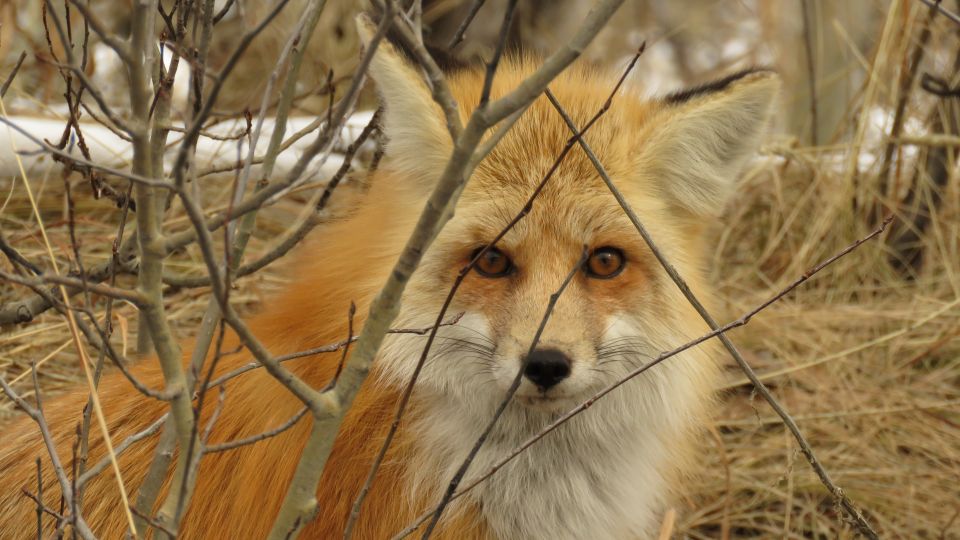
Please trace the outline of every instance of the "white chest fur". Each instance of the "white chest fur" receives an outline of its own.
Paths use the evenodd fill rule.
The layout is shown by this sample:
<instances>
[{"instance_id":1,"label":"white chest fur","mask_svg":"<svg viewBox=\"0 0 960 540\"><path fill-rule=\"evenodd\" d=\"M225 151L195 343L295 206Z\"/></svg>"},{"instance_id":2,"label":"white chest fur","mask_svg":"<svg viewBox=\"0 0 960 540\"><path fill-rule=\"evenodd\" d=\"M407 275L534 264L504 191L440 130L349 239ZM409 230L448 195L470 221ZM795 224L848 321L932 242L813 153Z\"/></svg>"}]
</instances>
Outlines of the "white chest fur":
<instances>
[{"instance_id":1,"label":"white chest fur","mask_svg":"<svg viewBox=\"0 0 960 540\"><path fill-rule=\"evenodd\" d=\"M633 387L622 388L561 427L519 455L473 491L470 496L480 509L483 517L499 538L560 539L592 538L597 539L648 538L657 526L665 504L665 471L670 469L669 437L664 437L664 421L674 416L654 404L665 404L647 384L637 380ZM439 500L440 494L461 464L490 416L472 415L454 403L436 403L428 409L439 413L425 415L418 423L418 432L426 434L413 471L414 487L434 492L426 500ZM508 409L473 462L462 485L468 484L553 419L550 415L532 412L519 405Z\"/></svg>"}]
</instances>

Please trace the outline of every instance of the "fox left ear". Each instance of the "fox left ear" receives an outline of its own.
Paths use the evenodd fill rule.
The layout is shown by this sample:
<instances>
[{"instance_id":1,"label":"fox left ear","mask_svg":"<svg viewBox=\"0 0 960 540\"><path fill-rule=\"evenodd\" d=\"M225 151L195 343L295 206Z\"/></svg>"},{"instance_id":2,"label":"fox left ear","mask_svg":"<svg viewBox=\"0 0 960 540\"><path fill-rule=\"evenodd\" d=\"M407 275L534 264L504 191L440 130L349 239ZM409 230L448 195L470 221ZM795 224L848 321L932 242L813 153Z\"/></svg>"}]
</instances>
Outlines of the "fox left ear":
<instances>
[{"instance_id":1,"label":"fox left ear","mask_svg":"<svg viewBox=\"0 0 960 540\"><path fill-rule=\"evenodd\" d=\"M766 70L753 70L735 74L715 82L672 94L663 99L661 112L652 119L654 126L640 153L639 170L651 176L676 204L699 217L717 216L721 213L733 190L737 175L749 157L757 150L780 85L780 79L774 72Z\"/></svg>"},{"instance_id":2,"label":"fox left ear","mask_svg":"<svg viewBox=\"0 0 960 540\"><path fill-rule=\"evenodd\" d=\"M452 140L446 128L443 112L435 102L423 78L410 62L406 60L392 44L385 39L380 41L369 66L369 74L375 82L384 109L383 128L386 139L386 156L392 168L416 181L431 185L440 175L452 151ZM365 50L369 45L377 28L366 15L360 14L356 20L358 33Z\"/></svg>"}]
</instances>

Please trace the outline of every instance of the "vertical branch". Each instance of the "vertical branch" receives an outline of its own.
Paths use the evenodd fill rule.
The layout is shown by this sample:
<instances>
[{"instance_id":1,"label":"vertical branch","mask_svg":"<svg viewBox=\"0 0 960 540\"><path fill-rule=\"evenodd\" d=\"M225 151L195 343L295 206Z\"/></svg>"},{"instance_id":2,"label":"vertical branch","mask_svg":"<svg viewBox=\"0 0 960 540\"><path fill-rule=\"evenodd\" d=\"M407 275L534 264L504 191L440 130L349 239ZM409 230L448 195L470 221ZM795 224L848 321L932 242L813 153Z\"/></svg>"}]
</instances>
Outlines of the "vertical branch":
<instances>
[{"instance_id":1,"label":"vertical branch","mask_svg":"<svg viewBox=\"0 0 960 540\"><path fill-rule=\"evenodd\" d=\"M43 488L42 465L42 461L40 457L37 457L35 461L36 468L37 488L37 507L36 511L37 529L37 540L43 540L43 525L42 521L43 515ZM36 372L35 371L35 367L31 368Z\"/></svg>"},{"instance_id":2,"label":"vertical branch","mask_svg":"<svg viewBox=\"0 0 960 540\"><path fill-rule=\"evenodd\" d=\"M408 16L411 22L414 33L419 44L423 46L423 9L422 0L413 0Z\"/></svg>"},{"instance_id":3,"label":"vertical branch","mask_svg":"<svg viewBox=\"0 0 960 540\"><path fill-rule=\"evenodd\" d=\"M817 84L814 52L811 33L810 14L810 6L808 0L801 0L801 6L803 25L803 38L808 71L808 81L810 97L811 131L811 146L817 147L818 143L818 135L819 131L818 127L817 106Z\"/></svg>"},{"instance_id":4,"label":"vertical branch","mask_svg":"<svg viewBox=\"0 0 960 540\"><path fill-rule=\"evenodd\" d=\"M142 324L140 329L147 331L162 371L167 391L173 395L171 402L171 420L180 448L188 448L194 423L187 382L181 362L180 350L169 326L163 302L162 279L164 259L166 255L165 240L162 231L163 192L158 188L139 183L135 187L137 230L141 256L137 283L137 287L145 301L141 312ZM155 64L154 22L158 7L157 0L136 0L133 11L130 48L132 60L127 66L129 77L133 152L132 173L142 177L153 178L156 165L151 138L152 70ZM179 452L175 478L185 473L187 457L186 452ZM145 507L141 506L142 498L138 503L138 509L142 515L150 515L152 503ZM146 530L147 521L138 516L142 530ZM169 526L165 520L168 516L161 516L159 524ZM145 484L145 488L152 489L151 484Z\"/></svg>"},{"instance_id":5,"label":"vertical branch","mask_svg":"<svg viewBox=\"0 0 960 540\"><path fill-rule=\"evenodd\" d=\"M512 24L517 2L517 0L509 0L500 30L498 41L494 54L490 61L487 63L485 76L479 103L479 107L484 107L489 102L489 98L493 82Z\"/></svg>"},{"instance_id":6,"label":"vertical branch","mask_svg":"<svg viewBox=\"0 0 960 540\"><path fill-rule=\"evenodd\" d=\"M112 244L110 264L110 271L109 283L111 287L115 285L117 272L120 262L120 255L119 251L123 236L130 205L130 193L132 189L132 183L126 193L125 202L119 220L118 232ZM89 441L88 437L93 406L93 398L91 397L84 409L79 436L79 461L77 469L77 474L82 476L85 471L89 447ZM100 349L94 380L94 384L98 383L106 353L109 348L109 341L113 331L112 320L114 299L108 296L105 303L103 345ZM75 501L78 507L83 495L82 484L75 492Z\"/></svg>"},{"instance_id":7,"label":"vertical branch","mask_svg":"<svg viewBox=\"0 0 960 540\"><path fill-rule=\"evenodd\" d=\"M879 199L874 206L874 211L872 217L874 221L880 221L885 208L884 197L894 200L897 196L896 190L891 191L891 185L896 186L898 182L891 182L889 177L894 153L898 146L896 141L901 133L906 114L906 107L922 61L931 36L931 24L937 13L936 7L931 7L923 23L920 35L911 52L909 62L905 69L901 74L898 100L894 115L890 133L884 152L878 177L879 182L878 191Z\"/></svg>"}]
</instances>

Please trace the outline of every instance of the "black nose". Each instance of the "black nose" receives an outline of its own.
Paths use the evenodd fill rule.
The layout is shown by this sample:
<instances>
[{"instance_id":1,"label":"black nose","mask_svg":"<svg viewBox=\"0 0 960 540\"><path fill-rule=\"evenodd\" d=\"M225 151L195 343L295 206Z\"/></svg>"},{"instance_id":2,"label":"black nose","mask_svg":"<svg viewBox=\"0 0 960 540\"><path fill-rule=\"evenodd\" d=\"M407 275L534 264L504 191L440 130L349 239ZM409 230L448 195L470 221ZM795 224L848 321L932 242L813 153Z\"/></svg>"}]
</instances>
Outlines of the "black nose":
<instances>
[{"instance_id":1,"label":"black nose","mask_svg":"<svg viewBox=\"0 0 960 540\"><path fill-rule=\"evenodd\" d=\"M524 375L542 390L547 390L569 376L571 369L571 360L563 353L554 349L539 349L534 351L527 357Z\"/></svg>"}]
</instances>

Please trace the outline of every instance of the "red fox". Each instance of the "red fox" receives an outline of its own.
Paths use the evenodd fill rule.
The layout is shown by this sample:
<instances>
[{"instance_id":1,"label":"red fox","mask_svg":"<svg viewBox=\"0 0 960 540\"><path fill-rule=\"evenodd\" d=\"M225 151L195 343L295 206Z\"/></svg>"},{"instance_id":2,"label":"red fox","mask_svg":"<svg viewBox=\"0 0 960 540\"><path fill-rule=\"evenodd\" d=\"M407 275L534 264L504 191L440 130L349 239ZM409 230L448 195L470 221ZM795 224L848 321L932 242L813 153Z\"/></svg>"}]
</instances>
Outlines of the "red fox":
<instances>
[{"instance_id":1,"label":"red fox","mask_svg":"<svg viewBox=\"0 0 960 540\"><path fill-rule=\"evenodd\" d=\"M708 330L657 263L582 151L573 149L535 202L532 211L482 258L461 287L449 312L464 314L458 322L441 328L402 424L361 511L355 538L388 539L436 504L523 363L523 383L471 466L465 483L558 416L634 368ZM650 538L657 530L675 487L682 482L718 370L712 345L706 344L666 361L610 394L532 447L447 509L434 537L456 539ZM268 301L249 324L275 356L343 340L349 304L356 302L359 324L398 256L453 146L443 116L418 71L388 43L380 45L369 70L384 105L385 159L352 214L317 231L300 250L288 291ZM780 83L773 72L747 71L707 85L652 100L626 89L585 138L667 255L697 293L710 296L705 274L707 240L732 192L739 169L756 150ZM473 174L452 219L426 253L404 295L396 327L430 327L458 271L520 210L572 133L545 97L538 98ZM183 538L263 538L271 528L311 427L309 415L280 435L247 446L203 456L193 497L179 530ZM424 345L422 336L389 335L337 438L317 491L318 516L304 528L303 538L341 538L352 505L394 416L397 402ZM22 487L36 493L35 458L44 458L44 501L57 510L58 486L36 425L24 418L6 428L0 444L0 537L36 536L36 504L22 494ZM222 413L211 434L211 444L251 436L280 426L301 408L300 402L262 370L253 370L227 383ZM165 412L167 404L141 395L115 372L104 377L99 390L112 438L117 442L145 428ZM580 127L603 105L617 77L578 63L549 85ZM107 539L123 537L126 523L114 479L107 470L86 486L81 513L94 532ZM68 469L76 421L87 396L84 388L44 403L46 416ZM118 458L127 488L133 495L143 479L157 441L153 436L135 444ZM484 69L463 69L448 76L464 119L480 99ZM324 387L334 375L340 352L290 362L293 370L315 388ZM505 58L493 82L493 98L515 88L538 64L528 57ZM579 259L586 244L589 256L560 298L536 348L524 362L547 301ZM163 388L160 367L147 359L132 369L137 378L154 388ZM220 375L252 360L245 352L223 356L217 371ZM105 454L96 429L91 430L91 464ZM238 340L228 334L223 351L236 349ZM43 516L48 534L55 519Z\"/></svg>"}]
</instances>

